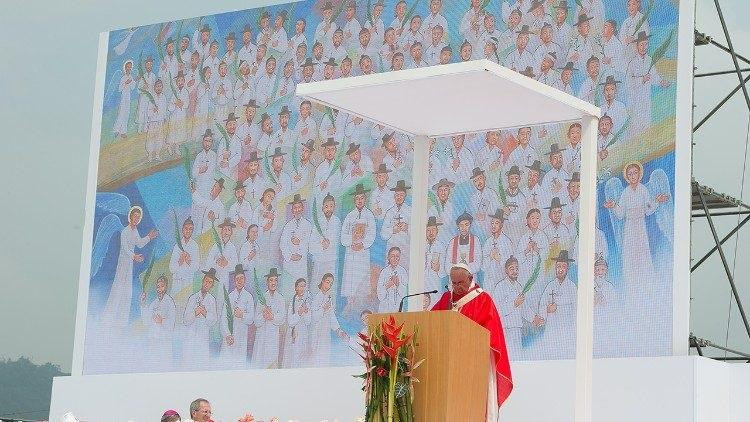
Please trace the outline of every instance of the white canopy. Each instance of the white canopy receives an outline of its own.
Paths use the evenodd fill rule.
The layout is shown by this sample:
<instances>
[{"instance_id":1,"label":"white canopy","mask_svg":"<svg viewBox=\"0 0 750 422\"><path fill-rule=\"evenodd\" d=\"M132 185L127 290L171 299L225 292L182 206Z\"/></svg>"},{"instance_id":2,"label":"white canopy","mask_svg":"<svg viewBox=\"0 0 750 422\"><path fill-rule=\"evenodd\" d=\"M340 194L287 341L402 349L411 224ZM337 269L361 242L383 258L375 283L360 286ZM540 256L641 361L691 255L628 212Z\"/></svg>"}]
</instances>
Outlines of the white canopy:
<instances>
[{"instance_id":1,"label":"white canopy","mask_svg":"<svg viewBox=\"0 0 750 422\"><path fill-rule=\"evenodd\" d=\"M297 88L297 95L412 135L439 137L457 134L548 123L579 120L585 116L600 117L599 108L566 93L487 60L465 62L300 84Z\"/></svg>"},{"instance_id":2,"label":"white canopy","mask_svg":"<svg viewBox=\"0 0 750 422\"><path fill-rule=\"evenodd\" d=\"M576 422L591 422L592 315L593 303L594 232L595 226L597 121L601 114L600 109L575 97L487 60L458 63L299 84L296 90L297 95L305 98L415 136L412 190L412 210L409 227L426 227L427 216L429 138L499 129L578 120L582 122L581 186L579 219L578 280L576 335L576 399L574 412ZM410 230L409 293L421 292L424 288L426 238L423 230Z\"/></svg>"}]
</instances>

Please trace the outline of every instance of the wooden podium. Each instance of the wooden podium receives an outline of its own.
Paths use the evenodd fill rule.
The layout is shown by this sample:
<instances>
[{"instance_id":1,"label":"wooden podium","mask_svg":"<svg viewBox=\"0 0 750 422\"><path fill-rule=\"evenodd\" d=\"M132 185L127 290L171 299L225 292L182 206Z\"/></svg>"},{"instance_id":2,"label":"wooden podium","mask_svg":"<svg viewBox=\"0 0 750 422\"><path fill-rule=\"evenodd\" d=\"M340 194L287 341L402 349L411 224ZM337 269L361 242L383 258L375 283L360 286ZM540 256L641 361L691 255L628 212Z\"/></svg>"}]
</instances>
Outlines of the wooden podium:
<instances>
[{"instance_id":1,"label":"wooden podium","mask_svg":"<svg viewBox=\"0 0 750 422\"><path fill-rule=\"evenodd\" d=\"M433 311L431 312L412 312L381 314L372 314L368 318L369 329L392 316L400 323L404 323L404 333L412 333L418 327L416 342L416 360L426 358L425 362L417 368L415 376L420 382L414 385L414 416L416 421L432 422L451 421L485 421L490 360L489 343L489 331L457 312L451 311Z\"/></svg>"}]
</instances>

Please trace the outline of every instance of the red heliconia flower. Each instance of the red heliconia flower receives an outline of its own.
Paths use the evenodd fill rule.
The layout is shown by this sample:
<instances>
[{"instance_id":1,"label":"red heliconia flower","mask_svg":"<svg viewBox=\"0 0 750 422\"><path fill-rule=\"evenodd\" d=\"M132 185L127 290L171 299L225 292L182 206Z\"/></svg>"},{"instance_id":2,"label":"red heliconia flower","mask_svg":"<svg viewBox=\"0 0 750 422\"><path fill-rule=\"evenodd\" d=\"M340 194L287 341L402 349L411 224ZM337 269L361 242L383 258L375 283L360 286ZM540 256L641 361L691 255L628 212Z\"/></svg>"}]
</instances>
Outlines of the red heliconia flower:
<instances>
[{"instance_id":1,"label":"red heliconia flower","mask_svg":"<svg viewBox=\"0 0 750 422\"><path fill-rule=\"evenodd\" d=\"M359 331L358 335L361 340L366 343L369 344L370 340L370 336L369 338L367 335L360 332Z\"/></svg>"},{"instance_id":2,"label":"red heliconia flower","mask_svg":"<svg viewBox=\"0 0 750 422\"><path fill-rule=\"evenodd\" d=\"M403 323L399 326L396 326L396 322L394 317L391 315L388 321L383 321L381 325L382 327L384 336L390 341L393 342L398 339L401 334L402 329L404 324Z\"/></svg>"},{"instance_id":3,"label":"red heliconia flower","mask_svg":"<svg viewBox=\"0 0 750 422\"><path fill-rule=\"evenodd\" d=\"M398 349L396 348L389 347L385 345L383 345L383 349L386 354L391 358L394 362L396 358L398 353Z\"/></svg>"},{"instance_id":4,"label":"red heliconia flower","mask_svg":"<svg viewBox=\"0 0 750 422\"><path fill-rule=\"evenodd\" d=\"M376 370L377 375L381 377L385 377L387 374L386 368L380 367Z\"/></svg>"}]
</instances>

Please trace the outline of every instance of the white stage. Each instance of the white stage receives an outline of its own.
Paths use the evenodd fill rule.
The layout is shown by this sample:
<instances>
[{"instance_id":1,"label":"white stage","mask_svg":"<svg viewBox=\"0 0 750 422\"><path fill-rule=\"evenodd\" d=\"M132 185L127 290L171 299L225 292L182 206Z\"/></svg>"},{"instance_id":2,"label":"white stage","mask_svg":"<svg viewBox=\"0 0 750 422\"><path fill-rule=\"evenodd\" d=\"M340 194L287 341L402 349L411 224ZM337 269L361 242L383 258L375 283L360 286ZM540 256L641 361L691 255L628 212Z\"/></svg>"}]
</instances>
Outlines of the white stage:
<instances>
[{"instance_id":1,"label":"white stage","mask_svg":"<svg viewBox=\"0 0 750 422\"><path fill-rule=\"evenodd\" d=\"M213 403L215 421L232 421L247 410L266 421L272 416L279 416L281 422L292 419L305 422L322 420L346 422L353 421L363 413L363 398L359 391L360 379L351 376L362 371L358 367L265 371L222 371L207 373L135 374L58 377L53 381L50 421L58 421L65 412L71 411L83 421L156 421L164 410L174 408L185 417L190 400L202 395ZM593 375L593 420L612 422L656 421L701 422L746 422L750 411L750 367L742 364L727 364L704 358L690 357L673 357L612 359L595 360ZM517 362L512 365L515 384L513 393L501 413L501 421L573 421L575 361L556 361ZM111 415L128 415L114 420Z\"/></svg>"}]
</instances>

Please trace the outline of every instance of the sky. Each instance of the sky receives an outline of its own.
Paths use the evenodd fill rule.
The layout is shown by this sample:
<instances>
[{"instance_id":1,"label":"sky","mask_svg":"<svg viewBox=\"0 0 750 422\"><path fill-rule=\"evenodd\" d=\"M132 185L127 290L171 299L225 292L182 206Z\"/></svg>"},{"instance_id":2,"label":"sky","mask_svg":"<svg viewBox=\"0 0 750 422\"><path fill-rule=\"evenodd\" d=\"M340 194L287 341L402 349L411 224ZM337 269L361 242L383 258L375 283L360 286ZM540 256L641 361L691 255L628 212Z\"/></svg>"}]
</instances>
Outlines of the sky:
<instances>
[{"instance_id":1,"label":"sky","mask_svg":"<svg viewBox=\"0 0 750 422\"><path fill-rule=\"evenodd\" d=\"M26 356L38 363L53 362L68 372L71 364L90 135L99 32L157 22L260 6L269 2L254 0L162 0L158 2L143 0L75 1L5 0L0 20L0 121L3 148L0 158L1 199L0 220L5 222L0 237L0 283L4 294L0 295L0 359ZM737 95L698 132L694 139L694 178L720 191L740 198L748 112L742 95ZM702 266L691 279L691 329L699 336L724 345L727 328L727 316L731 314L728 342L730 347L750 351L750 343L735 307L729 309L729 291L718 254ZM695 85L696 121L738 83L735 75L699 79ZM721 0L734 43L740 53L750 57L750 31L744 29L741 17L750 15L750 4L744 0ZM696 48L697 72L732 69L731 57L713 47L705 46ZM712 0L697 0L697 28L725 42ZM693 225L692 248L694 257L700 257L710 247L711 237L704 220L696 220ZM750 267L750 233L740 231L735 272L744 275ZM746 276L737 279L739 291L750 308L750 289ZM721 234L729 230L736 217L718 217L717 225ZM734 256L734 239L726 243L731 267ZM742 192L750 203L750 186Z\"/></svg>"}]
</instances>

